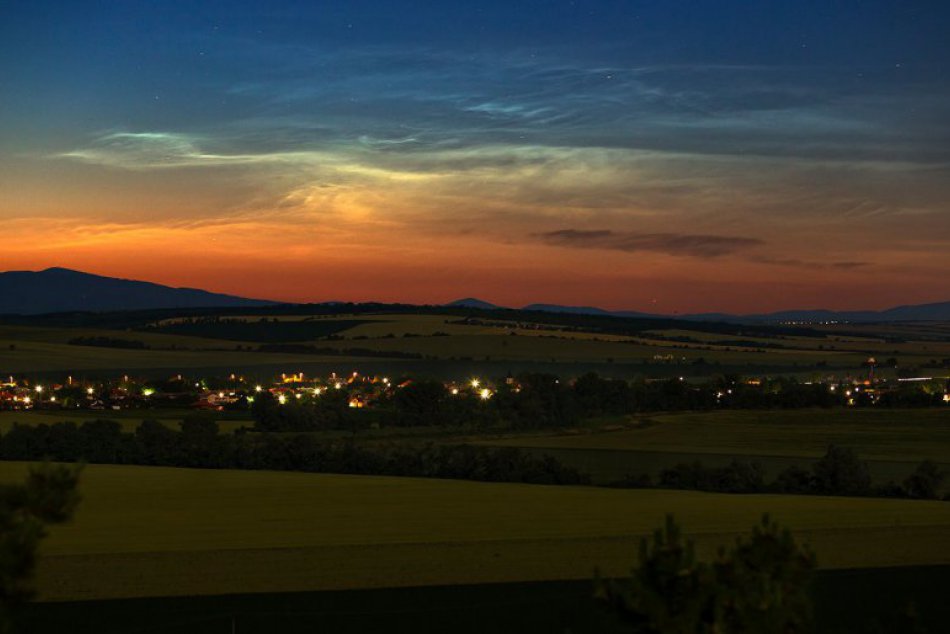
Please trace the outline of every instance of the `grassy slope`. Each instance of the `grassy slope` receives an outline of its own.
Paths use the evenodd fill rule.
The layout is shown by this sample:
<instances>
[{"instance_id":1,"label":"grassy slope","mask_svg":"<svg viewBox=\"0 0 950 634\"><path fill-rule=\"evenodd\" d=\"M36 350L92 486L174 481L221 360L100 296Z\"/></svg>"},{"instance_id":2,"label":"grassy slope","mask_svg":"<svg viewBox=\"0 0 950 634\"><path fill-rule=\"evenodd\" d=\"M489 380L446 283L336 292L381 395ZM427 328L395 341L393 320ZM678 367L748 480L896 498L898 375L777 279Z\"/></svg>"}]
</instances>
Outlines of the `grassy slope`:
<instances>
[{"instance_id":1,"label":"grassy slope","mask_svg":"<svg viewBox=\"0 0 950 634\"><path fill-rule=\"evenodd\" d=\"M595 565L611 576L624 573L635 557L637 539L660 524L665 513L672 511L696 539L701 553L708 555L738 532L746 532L766 510L813 544L824 568L950 563L950 503L916 501L778 496L735 496L651 490L623 490L290 473L192 470L145 467L88 466L82 482L84 501L74 524L55 528L45 548L38 581L45 599L69 599L281 591L574 578L590 578ZM22 476L24 464L2 463L0 480Z\"/></svg>"}]
</instances>

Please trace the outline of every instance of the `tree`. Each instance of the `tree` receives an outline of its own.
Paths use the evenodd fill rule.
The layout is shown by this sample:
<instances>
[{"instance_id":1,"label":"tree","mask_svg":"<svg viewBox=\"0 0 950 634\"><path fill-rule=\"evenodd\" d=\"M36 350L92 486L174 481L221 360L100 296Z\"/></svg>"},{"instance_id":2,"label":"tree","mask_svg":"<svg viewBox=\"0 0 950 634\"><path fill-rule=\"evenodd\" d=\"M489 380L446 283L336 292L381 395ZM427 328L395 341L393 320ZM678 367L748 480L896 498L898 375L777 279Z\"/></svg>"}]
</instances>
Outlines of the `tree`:
<instances>
[{"instance_id":1,"label":"tree","mask_svg":"<svg viewBox=\"0 0 950 634\"><path fill-rule=\"evenodd\" d=\"M738 538L734 549L729 553L722 552L714 568L719 598L717 602L718 618L724 625L723 630L730 632L779 632L786 633L811 631L812 612L809 585L816 563L814 555L810 550L799 546L787 529L782 529L766 515L748 539Z\"/></svg>"},{"instance_id":2,"label":"tree","mask_svg":"<svg viewBox=\"0 0 950 634\"><path fill-rule=\"evenodd\" d=\"M692 542L684 539L672 516L668 516L664 528L655 532L652 541L641 540L639 563L628 580L597 583L599 598L638 634L762 633L789 634L811 631L810 580L817 563L811 551L799 545L788 530L782 530L766 516L747 539L738 539L732 550L722 549L713 565L697 561Z\"/></svg>"},{"instance_id":3,"label":"tree","mask_svg":"<svg viewBox=\"0 0 950 634\"><path fill-rule=\"evenodd\" d=\"M213 467L220 466L223 461L223 452L218 423L214 420L201 415L191 415L184 418L180 424L180 449L185 465L199 467Z\"/></svg>"},{"instance_id":4,"label":"tree","mask_svg":"<svg viewBox=\"0 0 950 634\"><path fill-rule=\"evenodd\" d=\"M827 450L825 456L815 463L813 467L814 482L817 493L837 495L863 495L868 493L871 487L871 480L867 463L861 461L852 449L835 445L830 445Z\"/></svg>"},{"instance_id":5,"label":"tree","mask_svg":"<svg viewBox=\"0 0 950 634\"><path fill-rule=\"evenodd\" d=\"M173 463L177 451L179 447L179 434L154 419L144 419L135 431L135 440L138 447L138 457L142 463L152 465L161 465Z\"/></svg>"},{"instance_id":6,"label":"tree","mask_svg":"<svg viewBox=\"0 0 950 634\"><path fill-rule=\"evenodd\" d=\"M920 463L915 471L903 482L903 486L908 496L913 498L924 499L937 499L940 488L946 474L941 470L937 464L932 461L927 460Z\"/></svg>"},{"instance_id":7,"label":"tree","mask_svg":"<svg viewBox=\"0 0 950 634\"><path fill-rule=\"evenodd\" d=\"M685 540L672 515L668 515L663 529L656 530L651 541L644 538L640 542L639 566L633 570L631 578L624 582L598 582L598 597L606 602L621 619L632 626L633 631L646 634L692 634L704 631L714 617L709 566L696 560L694 546L691 540Z\"/></svg>"},{"instance_id":8,"label":"tree","mask_svg":"<svg viewBox=\"0 0 950 634\"><path fill-rule=\"evenodd\" d=\"M30 469L24 484L0 484L0 633L12 632L19 609L34 595L33 580L39 543L47 534L46 525L63 523L71 517L79 501L77 489L80 468L46 465Z\"/></svg>"}]
</instances>

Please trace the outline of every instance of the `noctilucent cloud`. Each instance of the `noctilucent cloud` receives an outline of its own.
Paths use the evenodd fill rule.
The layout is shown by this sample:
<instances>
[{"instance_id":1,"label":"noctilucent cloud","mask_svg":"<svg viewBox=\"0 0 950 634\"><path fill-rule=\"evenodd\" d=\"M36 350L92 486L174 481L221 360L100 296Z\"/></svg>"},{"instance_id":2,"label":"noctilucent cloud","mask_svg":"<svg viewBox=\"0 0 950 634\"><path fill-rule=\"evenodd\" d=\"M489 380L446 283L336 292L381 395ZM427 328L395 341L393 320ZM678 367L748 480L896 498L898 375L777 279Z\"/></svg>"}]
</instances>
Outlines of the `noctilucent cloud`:
<instances>
[{"instance_id":1,"label":"noctilucent cloud","mask_svg":"<svg viewBox=\"0 0 950 634\"><path fill-rule=\"evenodd\" d=\"M0 270L57 266L267 298L298 301L367 300L437 303L472 295L509 306L546 301L658 312L761 311L795 307L870 308L950 299L950 7L943 1L711 0L664 2L627 0L199 2L4 2L0 6L0 206L4 236Z\"/></svg>"}]
</instances>

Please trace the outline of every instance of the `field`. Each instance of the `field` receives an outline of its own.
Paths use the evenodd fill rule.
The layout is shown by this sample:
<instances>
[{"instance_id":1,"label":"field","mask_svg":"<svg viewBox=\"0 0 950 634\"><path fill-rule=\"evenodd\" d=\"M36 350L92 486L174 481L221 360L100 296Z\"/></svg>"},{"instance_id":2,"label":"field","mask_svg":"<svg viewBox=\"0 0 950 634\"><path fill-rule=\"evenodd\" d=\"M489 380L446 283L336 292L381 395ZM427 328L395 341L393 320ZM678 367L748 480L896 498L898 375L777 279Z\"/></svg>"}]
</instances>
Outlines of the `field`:
<instances>
[{"instance_id":1,"label":"field","mask_svg":"<svg viewBox=\"0 0 950 634\"><path fill-rule=\"evenodd\" d=\"M312 634L317 631L338 634L392 633L421 634L480 634L487 632L522 634L569 632L576 634L622 634L629 631L628 625L614 621L592 598L591 580L568 581L512 583L268 594L216 595L34 604L26 630L35 634L127 634L131 632L198 634L237 632L244 634ZM818 571L812 591L815 602L816 633L903 631L907 629L881 627L907 609L907 597L912 597L924 631L939 632L950 617L944 590L950 577L950 566L918 566L897 568Z\"/></svg>"},{"instance_id":2,"label":"field","mask_svg":"<svg viewBox=\"0 0 950 634\"><path fill-rule=\"evenodd\" d=\"M70 411L50 410L28 411L0 411L0 433L5 433L15 424L27 425L52 424L60 422L73 422L78 425L89 420L103 419L117 421L124 432L134 432L144 419L156 420L173 429L178 429L179 423L187 416L196 414L196 410L164 409L153 410L80 410ZM229 433L242 426L249 426L253 424L249 414L244 412L216 412L210 415L218 422L221 433Z\"/></svg>"},{"instance_id":3,"label":"field","mask_svg":"<svg viewBox=\"0 0 950 634\"><path fill-rule=\"evenodd\" d=\"M415 631L419 622L447 624L445 629L493 630L546 615L559 626L572 621L557 610L567 604L589 613L589 584L596 567L606 576L624 575L635 562L639 541L673 512L705 558L750 529L766 511L813 546L836 597L852 587L841 575L865 574L856 607L891 588L909 587L911 570L945 583L950 566L950 503L893 499L711 494L692 491L541 486L368 476L89 465L80 484L84 499L73 524L54 528L41 550L37 631L59 631L79 618L89 632L123 622L114 631L172 631L143 626L143 619L179 609L194 624L174 631L202 631L209 622L227 632L232 622L218 614L247 609L240 631L270 631L276 619L293 631L291 612L305 614L299 632L334 623L355 632L353 612L378 631ZM950 358L950 332L943 325L833 326L793 331L752 328L722 332L699 325L617 332L570 321L467 319L456 314L367 313L259 316L217 331L214 324L165 318L109 328L89 326L109 322L94 316L76 326L0 325L0 374L47 380L169 376L212 377L235 372L268 384L281 372L351 372L425 376L442 380L501 377L509 372L545 371L569 378L589 371L619 377L785 374L806 378L865 376L867 357L898 358L900 371L946 377L945 359ZM770 477L791 464L809 465L833 443L857 449L878 482L903 479L925 458L950 468L950 408L925 410L864 409L663 413L592 420L568 431L525 433L425 427L367 429L353 435L361 442L467 442L518 447L554 457L603 483L697 459L711 467L738 458L761 461ZM130 431L148 417L174 428L191 409L0 412L0 434L11 426L108 418ZM248 423L248 413L215 414L225 434ZM79 337L101 342L141 342L143 350L70 344ZM0 462L0 482L22 477L25 464ZM474 617L469 601L483 600L492 622ZM259 352L261 345L290 345L293 352ZM876 374L891 377L899 370L879 367ZM317 432L328 439L353 432Z\"/></svg>"},{"instance_id":4,"label":"field","mask_svg":"<svg viewBox=\"0 0 950 634\"><path fill-rule=\"evenodd\" d=\"M618 480L628 474L655 473L679 462L698 460L710 466L724 464L735 458L760 461L770 476L793 464L804 466L823 455L830 443L855 449L861 458L869 461L872 474L878 482L904 479L922 460L932 460L950 469L950 408L933 410L900 410L852 409L694 412L652 415L603 429L576 430L572 433L508 438L480 441L485 444L521 447L549 454L568 464L589 472L598 481Z\"/></svg>"},{"instance_id":5,"label":"field","mask_svg":"<svg viewBox=\"0 0 950 634\"><path fill-rule=\"evenodd\" d=\"M804 329L802 335L727 334L685 329L647 330L621 335L598 331L596 325L570 327L551 323L496 320L466 321L457 315L360 313L351 315L274 316L264 323L258 315L230 317L228 324L184 323L174 319L157 320L146 327L106 329L102 328L0 325L0 371L10 373L34 373L220 370L263 373L307 368L378 367L384 364L401 371L458 371L458 363L470 368L504 371L527 364L546 364L549 371L576 373L592 369L624 377L636 374L705 374L742 369L815 376L830 369L848 369L862 374L861 363L871 356L881 359L896 358L902 367L937 365L929 373L940 377L949 373L938 365L950 356L950 334L936 326L824 327L824 333ZM339 352L329 355L256 351L257 346L276 342L334 349ZM139 342L149 348L142 350L71 345L68 341L81 337L114 339ZM372 355L420 355L421 359L400 359L352 354L353 350L369 351ZM893 369L881 367L878 375L893 375Z\"/></svg>"},{"instance_id":6,"label":"field","mask_svg":"<svg viewBox=\"0 0 950 634\"><path fill-rule=\"evenodd\" d=\"M705 556L754 524L767 511L813 545L825 569L950 563L950 505L940 502L793 496L703 494L694 492L557 487L378 477L265 472L219 471L93 465L86 468L81 487L85 499L73 524L55 528L45 545L38 581L44 600L268 592L590 578L596 565L607 575L622 575L635 560L637 540L662 523L665 513L673 512ZM0 477L6 482L24 474L24 464L2 463Z\"/></svg>"}]
</instances>

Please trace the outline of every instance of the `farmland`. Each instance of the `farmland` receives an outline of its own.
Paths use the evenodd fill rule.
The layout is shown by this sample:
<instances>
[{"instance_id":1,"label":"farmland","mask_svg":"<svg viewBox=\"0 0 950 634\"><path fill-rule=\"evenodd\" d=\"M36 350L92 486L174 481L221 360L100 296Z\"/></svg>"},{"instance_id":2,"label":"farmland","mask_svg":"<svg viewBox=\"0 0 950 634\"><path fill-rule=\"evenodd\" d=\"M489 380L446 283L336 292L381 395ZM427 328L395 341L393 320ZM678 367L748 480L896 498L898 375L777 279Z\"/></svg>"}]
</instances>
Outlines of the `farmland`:
<instances>
[{"instance_id":1,"label":"farmland","mask_svg":"<svg viewBox=\"0 0 950 634\"><path fill-rule=\"evenodd\" d=\"M5 433L15 424L27 425L52 424L62 422L72 422L79 424L91 420L115 420L124 432L130 432L140 425L143 420L149 419L156 420L174 430L184 418L195 414L194 410L164 409L161 410L128 410L116 411L112 410L94 411L87 410L67 411L48 410L44 411L8 411L0 412L0 433ZM217 413L213 416L223 433L228 433L242 426L251 426L251 419L246 414L237 412Z\"/></svg>"},{"instance_id":2,"label":"farmland","mask_svg":"<svg viewBox=\"0 0 950 634\"><path fill-rule=\"evenodd\" d=\"M472 319L456 314L358 312L353 314L267 315L229 315L186 321L179 318L164 318L104 327L79 321L75 326L0 324L0 370L8 372L85 372L115 370L176 371L219 368L245 372L320 366L384 363L408 371L445 371L446 367L487 368L504 372L506 365L543 364L559 367L562 372L579 372L595 367L604 374L704 374L745 369L800 374L819 374L827 368L861 373L861 363L871 356L897 359L902 367L938 365L950 357L950 335L933 327L886 325L877 330L869 327L775 330L762 327L720 332L721 328L684 322L680 327L654 330L638 322L626 328L622 320L588 322L575 317L576 324L554 316L533 316L529 321L517 313L505 319ZM77 339L94 337L139 342L145 349L97 348L69 344ZM304 354L297 351L260 351L261 344L307 345L333 354ZM378 356L416 355L419 359L361 359L355 350ZM886 376L894 371L890 368L879 369Z\"/></svg>"},{"instance_id":3,"label":"farmland","mask_svg":"<svg viewBox=\"0 0 950 634\"><path fill-rule=\"evenodd\" d=\"M835 409L828 410L728 411L657 414L644 417L630 428L611 428L607 431L526 437L495 441L499 444L547 448L605 449L745 455L772 455L809 458L819 457L830 443L851 446L867 459L901 461L934 460L940 462L950 461L950 410L881 410Z\"/></svg>"},{"instance_id":4,"label":"farmland","mask_svg":"<svg viewBox=\"0 0 950 634\"><path fill-rule=\"evenodd\" d=\"M395 447L411 458L465 444L517 447L537 457L548 455L602 484L696 460L714 468L738 459L761 462L769 479L793 463L808 468L832 443L854 449L868 464L875 483L900 482L925 459L950 469L950 410L941 405L950 340L936 327L890 325L885 329L726 327L684 324L654 329L636 322L628 329L575 317L475 318L456 313L364 312L325 314L231 314L203 319L176 316L70 324L0 324L0 374L15 375L11 390L33 397L35 406L0 412L0 434L17 424L34 425L108 418L128 434L149 418L177 431L182 420L194 417L192 433L212 419L224 435L207 446L273 447L263 468L282 468L280 458L322 443L379 452ZM824 573L860 570L890 581L888 567L950 569L950 506L945 501L766 494L737 495L666 489L622 489L433 479L431 471L370 471L428 476L336 475L365 472L298 462L294 466L313 473L93 464L86 467L80 487L83 500L73 523L55 527L42 547L38 579L41 600L64 611L122 613L125 599L148 601L201 613L208 601L257 593L263 614L292 595L327 602L333 593L373 592L387 606L404 592L496 597L505 590L476 584L511 584L557 604L544 583L572 584L569 594L583 609L595 566L607 575L625 575L636 558L638 541L673 513L696 542L700 557L709 557L768 512L815 548ZM927 374L932 404L916 409L846 405L844 389L903 389L894 378L912 371ZM801 394L840 397L829 409L745 410L716 394L721 384L747 395ZM465 413L495 413L495 417L425 415L400 419L414 402L395 395L425 394L425 378L434 378L435 399L459 398ZM584 403L583 413L560 422L530 400L532 380L519 372L549 372L537 385ZM281 411L314 413L298 428L263 425L253 434L231 434L254 424L250 397L265 403L271 389ZM387 395L361 409L344 400L341 422L317 417L320 387L336 392L332 371L350 376L340 395ZM587 372L636 381L623 386L639 390L623 407L579 389L573 379ZM868 381L867 357L897 357L898 367L875 367L878 384ZM224 391L242 402L217 408L199 399ZM22 477L24 463L2 462L0 481ZM649 405L669 385L684 398ZM170 454L157 464L203 466ZM53 399L65 382L81 396ZM136 462L129 452L101 462ZM689 405L695 393L709 398ZM773 380L791 374L801 381Z\"/></svg>"},{"instance_id":5,"label":"farmland","mask_svg":"<svg viewBox=\"0 0 950 634\"><path fill-rule=\"evenodd\" d=\"M598 481L620 480L624 475L646 473L652 475L679 462L701 461L709 465L722 465L735 458L760 461L770 476L793 464L804 465L820 457L831 443L849 447L870 463L872 475L880 482L903 479L921 460L931 460L950 468L950 410L870 410L836 409L826 410L685 412L634 418L621 425L595 427L566 433L515 437L480 441L486 444L527 448L550 454L565 463L590 473Z\"/></svg>"},{"instance_id":6,"label":"farmland","mask_svg":"<svg viewBox=\"0 0 950 634\"><path fill-rule=\"evenodd\" d=\"M633 562L638 538L649 533L669 511L678 517L705 556L754 524L767 511L813 545L824 569L950 563L950 506L940 502L820 497L755 495L743 496L652 490L627 490L265 472L224 471L88 465L82 480L83 503L73 524L55 528L44 546L38 583L44 600L52 600L287 591L589 578L597 565L607 574L623 574ZM20 476L26 467L18 463L3 463L0 475L5 482Z\"/></svg>"}]
</instances>

